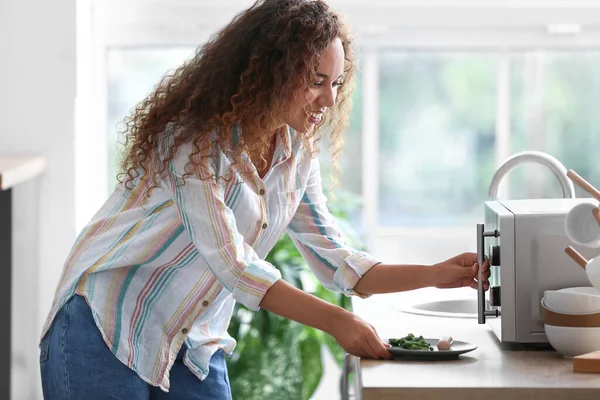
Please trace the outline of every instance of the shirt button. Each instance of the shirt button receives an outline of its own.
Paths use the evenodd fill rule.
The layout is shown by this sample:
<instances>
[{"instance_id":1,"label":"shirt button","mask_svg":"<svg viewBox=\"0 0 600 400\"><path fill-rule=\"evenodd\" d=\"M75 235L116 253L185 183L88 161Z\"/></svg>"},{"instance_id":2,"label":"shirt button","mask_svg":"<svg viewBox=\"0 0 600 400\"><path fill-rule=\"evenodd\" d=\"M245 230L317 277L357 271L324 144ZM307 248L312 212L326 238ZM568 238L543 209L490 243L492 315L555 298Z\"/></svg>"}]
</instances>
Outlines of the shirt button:
<instances>
[{"instance_id":1,"label":"shirt button","mask_svg":"<svg viewBox=\"0 0 600 400\"><path fill-rule=\"evenodd\" d=\"M205 301L202 302L202 304L205 308L206 307L209 305L209 302L205 300Z\"/></svg>"},{"instance_id":2,"label":"shirt button","mask_svg":"<svg viewBox=\"0 0 600 400\"><path fill-rule=\"evenodd\" d=\"M264 189L260 189L259 192L260 195L264 195L265 194L265 190Z\"/></svg>"},{"instance_id":3,"label":"shirt button","mask_svg":"<svg viewBox=\"0 0 600 400\"><path fill-rule=\"evenodd\" d=\"M262 225L262 229L266 229L268 227L267 223L263 223Z\"/></svg>"},{"instance_id":4,"label":"shirt button","mask_svg":"<svg viewBox=\"0 0 600 400\"><path fill-rule=\"evenodd\" d=\"M187 328L183 328L181 332L184 334L187 334L188 333L188 329Z\"/></svg>"}]
</instances>

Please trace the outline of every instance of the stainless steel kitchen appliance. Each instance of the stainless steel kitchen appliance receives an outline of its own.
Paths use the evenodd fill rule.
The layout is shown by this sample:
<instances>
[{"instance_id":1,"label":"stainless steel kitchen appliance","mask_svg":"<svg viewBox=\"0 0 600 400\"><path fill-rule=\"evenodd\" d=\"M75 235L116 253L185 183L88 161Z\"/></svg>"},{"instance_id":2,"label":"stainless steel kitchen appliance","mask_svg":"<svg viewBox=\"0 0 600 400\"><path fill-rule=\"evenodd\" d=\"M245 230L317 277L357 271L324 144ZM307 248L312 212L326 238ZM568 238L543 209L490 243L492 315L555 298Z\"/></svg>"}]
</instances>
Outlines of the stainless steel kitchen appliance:
<instances>
[{"instance_id":1,"label":"stainless steel kitchen appliance","mask_svg":"<svg viewBox=\"0 0 600 400\"><path fill-rule=\"evenodd\" d=\"M544 343L548 340L545 336L540 304L544 291L579 286L591 286L584 270L576 265L564 252L566 246L572 246L588 259L592 258L600 254L600 249L587 248L575 245L566 236L564 225L565 217L571 208L583 202L598 203L592 199L574 198L558 199L499 200L485 202L485 224L477 224L477 248L480 266L485 257L489 258L491 266L490 289L485 293L480 279L478 291L478 320L480 324L488 323L500 341L508 343Z\"/></svg>"}]
</instances>

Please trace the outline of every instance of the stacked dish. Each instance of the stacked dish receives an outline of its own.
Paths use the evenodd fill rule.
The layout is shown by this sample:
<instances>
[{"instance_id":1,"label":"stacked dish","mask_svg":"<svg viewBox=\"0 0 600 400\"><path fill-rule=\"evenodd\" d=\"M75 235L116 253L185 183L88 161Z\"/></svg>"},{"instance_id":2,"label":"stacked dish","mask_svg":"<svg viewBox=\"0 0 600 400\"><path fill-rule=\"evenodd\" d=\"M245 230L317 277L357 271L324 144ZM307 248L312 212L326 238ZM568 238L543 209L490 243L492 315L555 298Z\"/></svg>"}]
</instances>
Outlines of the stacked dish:
<instances>
[{"instance_id":1,"label":"stacked dish","mask_svg":"<svg viewBox=\"0 0 600 400\"><path fill-rule=\"evenodd\" d=\"M545 292L541 302L544 320L545 332L549 342L553 348L567 358L571 358L578 355L600 350L600 291L592 287L575 287L556 290L549 290Z\"/></svg>"}]
</instances>

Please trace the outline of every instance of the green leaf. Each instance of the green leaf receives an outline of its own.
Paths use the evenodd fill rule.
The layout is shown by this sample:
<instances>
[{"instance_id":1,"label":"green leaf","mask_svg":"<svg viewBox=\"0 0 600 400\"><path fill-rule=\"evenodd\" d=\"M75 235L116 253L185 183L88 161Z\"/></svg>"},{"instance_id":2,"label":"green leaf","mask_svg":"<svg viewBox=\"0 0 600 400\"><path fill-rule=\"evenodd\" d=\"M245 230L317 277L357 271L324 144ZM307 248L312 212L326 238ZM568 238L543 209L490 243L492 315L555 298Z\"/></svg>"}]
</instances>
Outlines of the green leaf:
<instances>
[{"instance_id":1,"label":"green leaf","mask_svg":"<svg viewBox=\"0 0 600 400\"><path fill-rule=\"evenodd\" d=\"M320 381L322 375L321 342L319 337L314 330L306 327L305 331L307 337L300 341L300 351L302 362L301 368L303 380L302 391L302 399L309 399L316 389Z\"/></svg>"}]
</instances>

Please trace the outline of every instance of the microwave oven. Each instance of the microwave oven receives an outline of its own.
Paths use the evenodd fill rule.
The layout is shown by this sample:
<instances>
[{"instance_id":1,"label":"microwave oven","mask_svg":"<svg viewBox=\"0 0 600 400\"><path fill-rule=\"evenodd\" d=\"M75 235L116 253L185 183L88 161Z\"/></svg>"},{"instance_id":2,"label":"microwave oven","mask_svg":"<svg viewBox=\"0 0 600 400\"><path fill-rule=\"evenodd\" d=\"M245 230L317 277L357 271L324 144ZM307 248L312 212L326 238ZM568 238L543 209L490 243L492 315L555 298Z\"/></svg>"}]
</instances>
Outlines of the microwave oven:
<instances>
[{"instance_id":1,"label":"microwave oven","mask_svg":"<svg viewBox=\"0 0 600 400\"><path fill-rule=\"evenodd\" d=\"M597 204L597 200L581 198L555 199L496 200L484 202L484 224L477 224L477 249L480 265L486 256L490 261L491 271L489 291L484 291L482 281L478 286L478 323L483 324L487 323L500 341L504 343L548 343L545 335L541 302L545 291L578 286L591 286L584 269L580 268L565 252L566 246L572 246L588 260L600 254L600 249L578 246L571 242L566 234L564 226L566 216L571 208L578 204L585 202Z\"/></svg>"}]
</instances>

